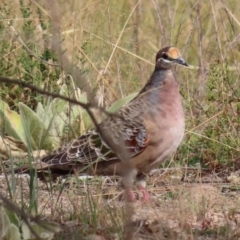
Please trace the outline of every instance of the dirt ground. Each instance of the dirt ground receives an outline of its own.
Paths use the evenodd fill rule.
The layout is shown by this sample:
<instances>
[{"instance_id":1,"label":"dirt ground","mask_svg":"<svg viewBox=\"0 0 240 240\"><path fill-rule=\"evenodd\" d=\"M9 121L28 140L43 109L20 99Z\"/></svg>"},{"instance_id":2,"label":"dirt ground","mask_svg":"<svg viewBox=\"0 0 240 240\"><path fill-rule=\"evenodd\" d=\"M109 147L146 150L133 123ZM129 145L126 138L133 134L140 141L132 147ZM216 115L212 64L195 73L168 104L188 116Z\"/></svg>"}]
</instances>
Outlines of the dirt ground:
<instances>
[{"instance_id":1,"label":"dirt ground","mask_svg":"<svg viewBox=\"0 0 240 240\"><path fill-rule=\"evenodd\" d=\"M239 208L240 200L239 189L240 175L237 171L221 178L217 174L200 172L195 169L180 169L173 169L157 170L151 173L148 179L148 188L153 200L148 203L125 203L123 199L123 193L119 179L115 177L78 178L74 177L68 178L58 178L54 181L48 182L38 179L37 194L38 204L38 214L47 220L61 223L62 233L56 234L55 239L90 239L99 240L136 239L140 240L147 239L197 239L201 240L224 239L240 239L240 232L239 228L240 214ZM25 206L25 210L29 205L29 175L15 175L16 185L13 196L14 201L20 206ZM2 174L0 178L0 188L2 193L7 193L6 177ZM12 178L9 174L8 179L11 186ZM136 192L141 201L141 195Z\"/></svg>"}]
</instances>

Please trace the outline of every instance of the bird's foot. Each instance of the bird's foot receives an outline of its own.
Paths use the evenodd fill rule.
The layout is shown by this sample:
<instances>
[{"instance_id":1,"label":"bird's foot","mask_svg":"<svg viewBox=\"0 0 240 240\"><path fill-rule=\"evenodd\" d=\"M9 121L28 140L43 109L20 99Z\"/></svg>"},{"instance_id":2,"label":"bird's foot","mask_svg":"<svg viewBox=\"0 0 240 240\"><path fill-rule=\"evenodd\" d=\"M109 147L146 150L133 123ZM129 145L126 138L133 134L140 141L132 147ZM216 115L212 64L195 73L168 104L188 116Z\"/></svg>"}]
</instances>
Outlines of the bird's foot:
<instances>
[{"instance_id":1,"label":"bird's foot","mask_svg":"<svg viewBox=\"0 0 240 240\"><path fill-rule=\"evenodd\" d=\"M131 189L126 190L126 193L125 194L127 202L134 203L141 203L154 202L154 200L150 195L147 190L147 189L141 186L139 186L139 190L140 190L142 194L142 198L141 198L138 200L133 190Z\"/></svg>"},{"instance_id":2,"label":"bird's foot","mask_svg":"<svg viewBox=\"0 0 240 240\"><path fill-rule=\"evenodd\" d=\"M141 202L144 203L148 202L152 202L153 200L150 195L146 188L142 186L140 186L138 187L142 194L142 197Z\"/></svg>"},{"instance_id":3,"label":"bird's foot","mask_svg":"<svg viewBox=\"0 0 240 240\"><path fill-rule=\"evenodd\" d=\"M133 203L137 202L137 199L135 194L132 189L127 189L125 194L127 202Z\"/></svg>"}]
</instances>

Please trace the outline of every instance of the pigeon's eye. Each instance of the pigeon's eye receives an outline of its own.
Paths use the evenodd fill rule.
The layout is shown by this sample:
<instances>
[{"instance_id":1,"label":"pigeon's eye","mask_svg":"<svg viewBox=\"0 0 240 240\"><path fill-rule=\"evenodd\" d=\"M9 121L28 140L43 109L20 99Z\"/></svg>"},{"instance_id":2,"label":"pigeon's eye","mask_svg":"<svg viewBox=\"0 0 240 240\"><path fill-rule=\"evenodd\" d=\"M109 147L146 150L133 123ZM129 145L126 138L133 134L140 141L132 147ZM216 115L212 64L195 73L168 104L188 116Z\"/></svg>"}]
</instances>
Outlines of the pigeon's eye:
<instances>
[{"instance_id":1,"label":"pigeon's eye","mask_svg":"<svg viewBox=\"0 0 240 240\"><path fill-rule=\"evenodd\" d=\"M168 55L165 53L163 53L162 56L163 59L168 59Z\"/></svg>"}]
</instances>

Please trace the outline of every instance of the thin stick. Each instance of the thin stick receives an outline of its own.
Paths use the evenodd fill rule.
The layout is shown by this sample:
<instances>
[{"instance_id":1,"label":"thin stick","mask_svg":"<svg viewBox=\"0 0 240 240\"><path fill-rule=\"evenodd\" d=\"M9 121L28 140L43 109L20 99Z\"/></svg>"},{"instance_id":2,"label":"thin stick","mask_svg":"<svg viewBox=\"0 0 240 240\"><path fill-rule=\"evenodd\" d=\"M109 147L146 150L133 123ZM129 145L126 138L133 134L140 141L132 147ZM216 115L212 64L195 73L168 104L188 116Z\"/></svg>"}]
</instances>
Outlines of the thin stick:
<instances>
[{"instance_id":1,"label":"thin stick","mask_svg":"<svg viewBox=\"0 0 240 240\"><path fill-rule=\"evenodd\" d=\"M129 16L125 23L121 32L115 45L114 46L114 47L108 62L104 70L104 74L106 72L109 65L113 56L113 54L114 54L117 47L124 31L129 20L135 10L139 3L139 0L136 5L134 7L129 15Z\"/></svg>"}]
</instances>

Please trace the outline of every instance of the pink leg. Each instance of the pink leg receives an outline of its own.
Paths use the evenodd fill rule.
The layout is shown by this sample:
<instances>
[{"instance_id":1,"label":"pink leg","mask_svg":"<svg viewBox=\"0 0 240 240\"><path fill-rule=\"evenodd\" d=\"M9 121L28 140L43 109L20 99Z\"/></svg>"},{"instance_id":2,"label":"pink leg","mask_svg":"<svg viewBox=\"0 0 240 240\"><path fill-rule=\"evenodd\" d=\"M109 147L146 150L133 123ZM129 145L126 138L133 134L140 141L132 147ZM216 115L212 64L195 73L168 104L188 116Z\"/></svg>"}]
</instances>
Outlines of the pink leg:
<instances>
[{"instance_id":1,"label":"pink leg","mask_svg":"<svg viewBox=\"0 0 240 240\"><path fill-rule=\"evenodd\" d=\"M133 189L126 189L125 192L126 200L129 202L136 202L137 200L135 195L133 191L131 190Z\"/></svg>"},{"instance_id":2,"label":"pink leg","mask_svg":"<svg viewBox=\"0 0 240 240\"><path fill-rule=\"evenodd\" d=\"M151 200L151 198L147 190L146 191L146 187L144 187L141 185L138 186L138 187L142 194L143 195L142 202L147 202Z\"/></svg>"},{"instance_id":3,"label":"pink leg","mask_svg":"<svg viewBox=\"0 0 240 240\"><path fill-rule=\"evenodd\" d=\"M132 189L126 189L125 192L126 200L129 202L133 202L131 203L138 202L145 203L151 201L152 201L152 199L148 192L146 188L140 185L138 187L142 194L142 198L141 200L137 200L136 196L133 191Z\"/></svg>"}]
</instances>

